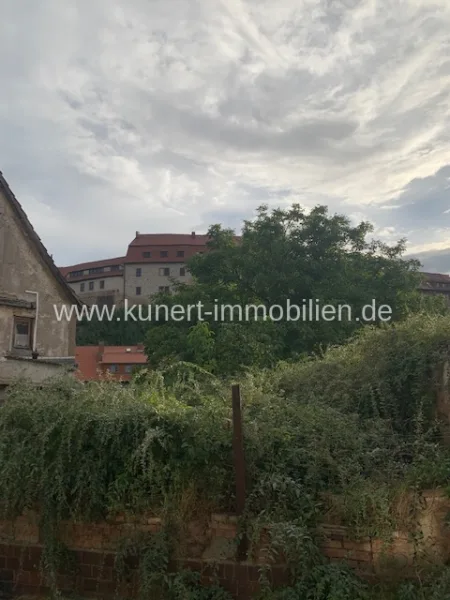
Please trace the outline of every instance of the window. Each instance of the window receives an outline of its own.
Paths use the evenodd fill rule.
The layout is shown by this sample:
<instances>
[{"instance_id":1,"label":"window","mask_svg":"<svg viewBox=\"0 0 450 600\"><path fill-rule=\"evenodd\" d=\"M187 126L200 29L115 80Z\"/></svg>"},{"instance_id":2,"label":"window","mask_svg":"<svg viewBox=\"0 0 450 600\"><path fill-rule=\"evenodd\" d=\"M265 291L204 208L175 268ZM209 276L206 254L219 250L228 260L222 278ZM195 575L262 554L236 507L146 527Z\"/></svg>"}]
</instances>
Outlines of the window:
<instances>
[{"instance_id":1,"label":"window","mask_svg":"<svg viewBox=\"0 0 450 600\"><path fill-rule=\"evenodd\" d=\"M15 348L22 348L31 349L32 320L28 318L19 317L15 317L14 320L14 344L13 344Z\"/></svg>"},{"instance_id":2,"label":"window","mask_svg":"<svg viewBox=\"0 0 450 600\"><path fill-rule=\"evenodd\" d=\"M100 273L104 272L104 267L96 267L98 268L93 268L89 269L89 274L93 274Z\"/></svg>"},{"instance_id":3,"label":"window","mask_svg":"<svg viewBox=\"0 0 450 600\"><path fill-rule=\"evenodd\" d=\"M69 277L78 277L83 275L84 273L84 271L82 270L80 271L74 271L69 273Z\"/></svg>"},{"instance_id":4,"label":"window","mask_svg":"<svg viewBox=\"0 0 450 600\"><path fill-rule=\"evenodd\" d=\"M136 295L141 295L141 287L136 287Z\"/></svg>"},{"instance_id":5,"label":"window","mask_svg":"<svg viewBox=\"0 0 450 600\"><path fill-rule=\"evenodd\" d=\"M80 285L80 291L83 292L85 291L85 285L86 284L82 283Z\"/></svg>"},{"instance_id":6,"label":"window","mask_svg":"<svg viewBox=\"0 0 450 600\"><path fill-rule=\"evenodd\" d=\"M162 276L170 276L170 268L165 268L161 267L160 269L159 267L159 275Z\"/></svg>"},{"instance_id":7,"label":"window","mask_svg":"<svg viewBox=\"0 0 450 600\"><path fill-rule=\"evenodd\" d=\"M185 253L184 251L179 251L181 250L177 251L177 257L184 257Z\"/></svg>"},{"instance_id":8,"label":"window","mask_svg":"<svg viewBox=\"0 0 450 600\"><path fill-rule=\"evenodd\" d=\"M168 251L160 251L160 257L168 257Z\"/></svg>"},{"instance_id":9,"label":"window","mask_svg":"<svg viewBox=\"0 0 450 600\"><path fill-rule=\"evenodd\" d=\"M151 252L149 251L145 251L147 252L143 252L143 258L151 258Z\"/></svg>"},{"instance_id":10,"label":"window","mask_svg":"<svg viewBox=\"0 0 450 600\"><path fill-rule=\"evenodd\" d=\"M104 289L105 287L105 282L106 281L102 280L100 282L100 289Z\"/></svg>"},{"instance_id":11,"label":"window","mask_svg":"<svg viewBox=\"0 0 450 600\"><path fill-rule=\"evenodd\" d=\"M185 276L185 268L183 267L181 268L180 269L180 276L183 277Z\"/></svg>"},{"instance_id":12,"label":"window","mask_svg":"<svg viewBox=\"0 0 450 600\"><path fill-rule=\"evenodd\" d=\"M31 319L25 318L16 317L14 320L14 348L31 348L31 335L32 323Z\"/></svg>"},{"instance_id":13,"label":"window","mask_svg":"<svg viewBox=\"0 0 450 600\"><path fill-rule=\"evenodd\" d=\"M168 293L170 292L170 287L168 286L159 286L159 292Z\"/></svg>"},{"instance_id":14,"label":"window","mask_svg":"<svg viewBox=\"0 0 450 600\"><path fill-rule=\"evenodd\" d=\"M111 271L117 271L122 269L121 265L115 265L111 266Z\"/></svg>"},{"instance_id":15,"label":"window","mask_svg":"<svg viewBox=\"0 0 450 600\"><path fill-rule=\"evenodd\" d=\"M92 281L90 282L89 283L89 290L94 290L94 282Z\"/></svg>"},{"instance_id":16,"label":"window","mask_svg":"<svg viewBox=\"0 0 450 600\"><path fill-rule=\"evenodd\" d=\"M141 277L142 273L142 269L141 268L137 268L136 271L136 277Z\"/></svg>"},{"instance_id":17,"label":"window","mask_svg":"<svg viewBox=\"0 0 450 600\"><path fill-rule=\"evenodd\" d=\"M109 366L108 369L110 373L116 373L118 372L118 368L117 365L113 364Z\"/></svg>"},{"instance_id":18,"label":"window","mask_svg":"<svg viewBox=\"0 0 450 600\"><path fill-rule=\"evenodd\" d=\"M133 365L125 365L125 373L130 374L132 373L133 369Z\"/></svg>"}]
</instances>

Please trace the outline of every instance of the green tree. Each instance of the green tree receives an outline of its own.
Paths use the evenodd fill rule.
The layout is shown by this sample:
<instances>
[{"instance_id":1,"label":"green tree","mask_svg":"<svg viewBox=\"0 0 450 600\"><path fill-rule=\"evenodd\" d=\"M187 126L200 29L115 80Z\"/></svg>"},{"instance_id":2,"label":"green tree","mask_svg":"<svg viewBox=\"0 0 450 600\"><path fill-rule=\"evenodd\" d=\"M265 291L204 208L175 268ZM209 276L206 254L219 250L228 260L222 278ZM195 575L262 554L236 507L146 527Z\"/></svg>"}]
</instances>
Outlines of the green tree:
<instances>
[{"instance_id":1,"label":"green tree","mask_svg":"<svg viewBox=\"0 0 450 600\"><path fill-rule=\"evenodd\" d=\"M365 305L390 306L393 320L402 320L409 312L420 310L424 305L417 290L420 279L419 261L404 259L405 243L403 239L391 246L370 238L373 228L371 224L363 222L355 226L344 215L329 215L327 207L319 206L308 212L296 204L287 210L278 209L271 211L264 205L259 209L255 221L245 221L241 238L237 240L233 231L216 224L209 229L208 252L196 255L189 260L188 267L194 279L193 285L179 285L171 296L159 296L159 301L171 305L203 304L207 326L191 329L195 323L186 321L152 323L147 334L147 350L150 360L158 363L165 359L187 358L218 373L234 373L249 366L266 367L279 360L288 360L346 341L364 322L356 320ZM306 311L310 300L321 308L325 305L350 305L351 314L345 310L327 322L314 314L292 312L290 320L272 318L243 320L217 317L214 310L219 305L264 305L267 309L278 304L285 310L288 302ZM426 304L431 311L436 302ZM193 345L199 344L199 351L193 351ZM207 339L207 353L203 350Z\"/></svg>"}]
</instances>

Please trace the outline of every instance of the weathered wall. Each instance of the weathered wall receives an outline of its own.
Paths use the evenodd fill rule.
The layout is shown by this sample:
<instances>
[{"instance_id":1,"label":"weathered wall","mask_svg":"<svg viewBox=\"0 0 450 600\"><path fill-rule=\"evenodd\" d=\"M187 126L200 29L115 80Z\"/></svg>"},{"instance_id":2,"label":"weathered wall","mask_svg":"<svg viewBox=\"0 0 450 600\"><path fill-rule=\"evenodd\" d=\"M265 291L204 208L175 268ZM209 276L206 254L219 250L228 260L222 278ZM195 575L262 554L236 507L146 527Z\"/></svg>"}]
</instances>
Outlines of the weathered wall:
<instances>
[{"instance_id":1,"label":"weathered wall","mask_svg":"<svg viewBox=\"0 0 450 600\"><path fill-rule=\"evenodd\" d=\"M35 302L35 296L26 294L26 290L39 292L39 314L37 338L37 349L41 356L56 357L75 356L75 325L64 321L58 322L55 316L53 305L69 304L69 302L62 289L35 252L33 247L24 234L10 206L0 192L0 292L5 292L16 296L20 299L30 302ZM10 350L12 330L12 318L18 309L10 307L0 307L0 355L3 355Z\"/></svg>"},{"instance_id":2,"label":"weathered wall","mask_svg":"<svg viewBox=\"0 0 450 600\"><path fill-rule=\"evenodd\" d=\"M370 538L353 540L346 529L338 526L322 526L318 534L323 552L331 561L345 561L363 575L383 577L395 571L396 576L410 573L411 566L426 558L434 562L446 562L450 556L446 523L446 515L450 507L450 500L438 491L433 491L423 495L424 505L418 521L422 536L414 543L406 532L397 531L390 542ZM139 584L138 575L138 557L132 559L130 583L124 587L117 579L114 568L116 552L121 539L130 538L137 532L157 533L162 527L161 520L149 514L131 519L120 513L104 522L91 524L66 522L61 525L60 537L70 549L77 565L74 573L70 578L61 573L59 584L64 592L76 591L87 597L112 598L119 586L124 594L130 597L136 596ZM171 569L186 568L201 572L204 585L212 582L214 573L223 587L232 593L236 599L245 600L252 598L259 588L259 570L262 565L268 565L267 541L262 541L245 562L236 563L237 518L229 515L213 514L206 519L186 524L183 541L179 544L179 556L174 558ZM0 522L0 591L18 594L40 595L45 593L45 584L38 571L42 539L37 514L30 512L14 522ZM270 566L272 582L276 585L288 584L288 572L278 557ZM262 540L271 539L266 534Z\"/></svg>"},{"instance_id":3,"label":"weathered wall","mask_svg":"<svg viewBox=\"0 0 450 600\"><path fill-rule=\"evenodd\" d=\"M128 583L119 580L115 565L115 553L119 540L126 536L130 537L138 531L157 532L161 529L161 520L147 515L135 521L127 520L123 514L107 522L95 524L65 523L60 528L61 539L68 545L75 567L72 574L61 572L58 578L58 584L63 592L68 594L76 592L84 597L115 598L118 591L122 597L137 597L139 587L138 557L133 557L128 561L130 568ZM235 518L224 515L212 515L209 523L199 522L188 524L186 531L186 542L179 558L174 558L170 566L171 571L186 569L200 572L203 585L217 582L230 592L236 599L245 600L252 598L259 589L259 564L251 562L239 563L234 562L236 526ZM0 592L13 595L44 596L48 591L47 583L40 573L39 568L42 552L42 538L38 523L38 516L31 512L12 523L0 523ZM282 564L272 567L271 577L275 585L281 585L286 582L286 569Z\"/></svg>"},{"instance_id":4,"label":"weathered wall","mask_svg":"<svg viewBox=\"0 0 450 600\"><path fill-rule=\"evenodd\" d=\"M51 378L56 377L64 373L64 366L55 364L50 364L40 360L25 360L0 358L0 385L12 385L17 379L27 379L36 384L42 383Z\"/></svg>"},{"instance_id":5,"label":"weathered wall","mask_svg":"<svg viewBox=\"0 0 450 600\"><path fill-rule=\"evenodd\" d=\"M125 296L130 302L137 303L148 303L151 295L159 292L159 286L172 286L172 279L185 283L189 283L193 280L187 269L184 276L180 276L180 268L186 268L185 263L165 263L133 264L126 264L124 277L125 283ZM170 268L170 276L164 276L159 274L159 268ZM142 292L141 296L136 296L136 288L141 286ZM135 271L140 268L141 270L141 276L137 277Z\"/></svg>"},{"instance_id":6,"label":"weathered wall","mask_svg":"<svg viewBox=\"0 0 450 600\"><path fill-rule=\"evenodd\" d=\"M102 278L98 276L89 280L73 282L68 282L70 286L80 298L84 302L89 305L100 304L105 297L113 297L113 303L118 306L122 304L124 295L124 278L122 274L119 275L107 276ZM89 290L89 284L91 281L94 285L94 290ZM100 281L104 281L104 289L100 289ZM84 291L81 291L81 287L84 283Z\"/></svg>"}]
</instances>

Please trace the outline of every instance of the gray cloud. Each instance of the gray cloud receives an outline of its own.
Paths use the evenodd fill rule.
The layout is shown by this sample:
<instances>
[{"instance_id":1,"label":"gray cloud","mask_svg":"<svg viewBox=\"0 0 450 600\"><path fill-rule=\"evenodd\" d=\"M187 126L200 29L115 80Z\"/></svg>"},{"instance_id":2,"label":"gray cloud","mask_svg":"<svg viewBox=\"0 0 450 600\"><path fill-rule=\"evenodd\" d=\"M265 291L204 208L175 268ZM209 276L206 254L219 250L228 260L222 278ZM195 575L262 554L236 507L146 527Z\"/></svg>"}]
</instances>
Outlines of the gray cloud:
<instances>
[{"instance_id":1,"label":"gray cloud","mask_svg":"<svg viewBox=\"0 0 450 600\"><path fill-rule=\"evenodd\" d=\"M280 0L276 4L252 0L219 0L213 4L200 0L142 0L63 3L58 0L5 0L0 25L0 78L3 86L0 107L0 166L44 241L60 264L123 253L135 231L191 231L219 221L236 228L262 203L285 206L294 201L309 206L324 202L334 211L372 220L381 236L389 241L407 235L410 251L445 270L450 227L449 198L450 162L449 98L450 92L450 8L446 0L407 0L401 7L388 0L337 0L321 2Z\"/></svg>"}]
</instances>

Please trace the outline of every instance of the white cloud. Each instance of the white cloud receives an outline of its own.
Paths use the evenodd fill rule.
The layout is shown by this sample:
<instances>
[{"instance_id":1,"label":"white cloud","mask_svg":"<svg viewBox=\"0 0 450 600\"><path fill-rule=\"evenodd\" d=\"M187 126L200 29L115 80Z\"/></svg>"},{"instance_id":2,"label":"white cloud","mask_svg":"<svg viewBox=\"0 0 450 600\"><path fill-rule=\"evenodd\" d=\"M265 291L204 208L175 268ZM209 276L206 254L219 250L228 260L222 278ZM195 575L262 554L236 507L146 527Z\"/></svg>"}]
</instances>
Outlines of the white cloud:
<instances>
[{"instance_id":1,"label":"white cloud","mask_svg":"<svg viewBox=\"0 0 450 600\"><path fill-rule=\"evenodd\" d=\"M247 0L152 0L61 2L57 0L5 0L0 27L0 76L3 82L0 109L0 136L9 142L0 148L0 166L46 243L60 263L123 253L135 231L190 231L220 217L235 225L263 201L276 205L299 201L309 207L320 202L351 215L367 214L386 239L409 232L412 248L430 248L430 234L445 245L447 180L438 174L450 161L449 127L450 61L450 6L446 0L338 0L334 2ZM424 218L430 197L436 210Z\"/></svg>"}]
</instances>

